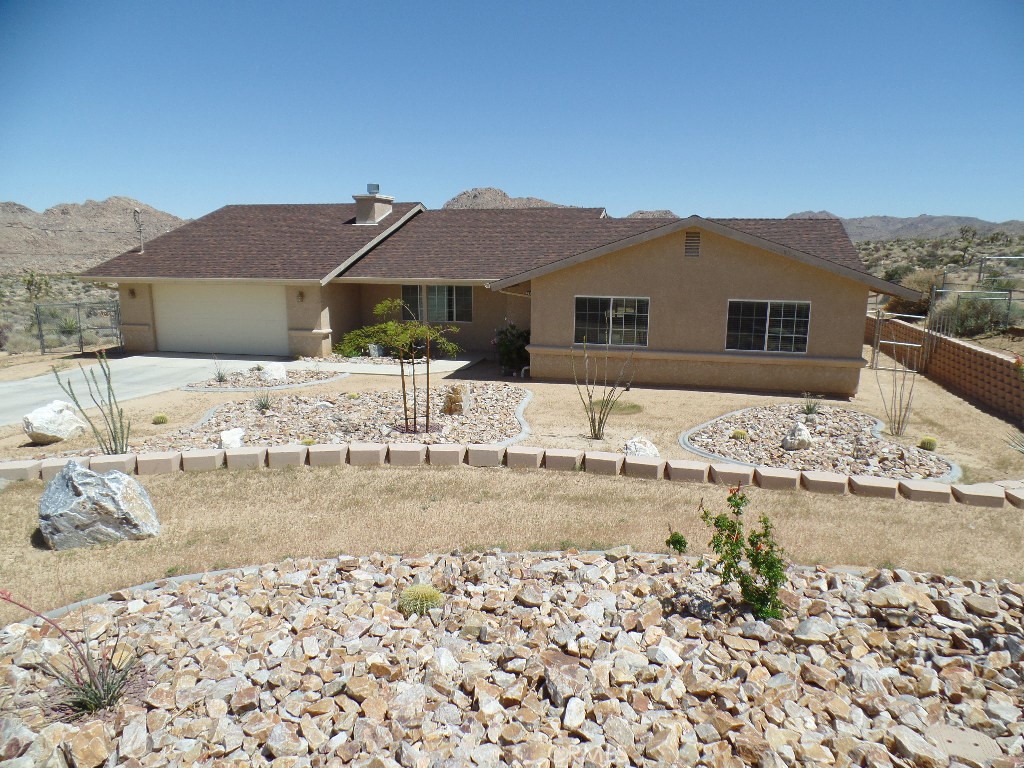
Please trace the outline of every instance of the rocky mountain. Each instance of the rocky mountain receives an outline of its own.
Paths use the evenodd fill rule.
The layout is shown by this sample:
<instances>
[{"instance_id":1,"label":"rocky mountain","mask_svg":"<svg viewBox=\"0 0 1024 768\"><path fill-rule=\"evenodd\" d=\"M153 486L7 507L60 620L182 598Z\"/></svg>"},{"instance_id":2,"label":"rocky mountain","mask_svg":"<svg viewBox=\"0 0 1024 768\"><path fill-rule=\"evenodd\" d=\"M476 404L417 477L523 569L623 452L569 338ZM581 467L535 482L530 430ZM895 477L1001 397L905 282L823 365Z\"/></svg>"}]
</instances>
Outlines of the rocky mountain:
<instances>
[{"instance_id":1,"label":"rocky mountain","mask_svg":"<svg viewBox=\"0 0 1024 768\"><path fill-rule=\"evenodd\" d=\"M577 207L559 204L533 197L511 197L501 189L489 188L475 188L461 192L449 200L443 205L443 209L492 209L496 208L509 209L563 207Z\"/></svg>"},{"instance_id":2,"label":"rocky mountain","mask_svg":"<svg viewBox=\"0 0 1024 768\"><path fill-rule=\"evenodd\" d=\"M670 210L664 209L658 210L638 210L628 214L626 218L657 219L670 218L680 218L679 216Z\"/></svg>"},{"instance_id":3,"label":"rocky mountain","mask_svg":"<svg viewBox=\"0 0 1024 768\"><path fill-rule=\"evenodd\" d=\"M101 201L89 200L82 204L70 203L59 204L40 213L14 202L0 202L0 274L32 270L53 274L80 271L121 253L139 243L132 210L137 209L141 212L144 237L148 240L180 226L185 220L128 197L114 196Z\"/></svg>"},{"instance_id":4,"label":"rocky mountain","mask_svg":"<svg viewBox=\"0 0 1024 768\"><path fill-rule=\"evenodd\" d=\"M854 242L869 241L885 241L899 239L935 239L956 236L962 226L972 226L983 236L999 231L1014 235L1024 234L1024 221L1012 220L1001 222L992 222L973 217L921 215L914 217L873 216L841 219ZM840 218L827 211L793 213L788 218Z\"/></svg>"}]
</instances>

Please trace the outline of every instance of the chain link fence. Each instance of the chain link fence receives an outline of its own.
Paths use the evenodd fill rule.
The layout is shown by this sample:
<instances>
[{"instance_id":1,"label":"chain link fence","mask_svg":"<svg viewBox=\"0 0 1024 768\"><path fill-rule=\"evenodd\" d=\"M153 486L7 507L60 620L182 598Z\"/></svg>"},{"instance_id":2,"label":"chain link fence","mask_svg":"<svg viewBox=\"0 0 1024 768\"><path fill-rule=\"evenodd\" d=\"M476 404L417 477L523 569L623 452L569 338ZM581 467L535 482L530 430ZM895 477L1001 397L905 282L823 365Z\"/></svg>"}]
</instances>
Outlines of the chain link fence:
<instances>
[{"instance_id":1,"label":"chain link fence","mask_svg":"<svg viewBox=\"0 0 1024 768\"><path fill-rule=\"evenodd\" d=\"M120 348L124 345L121 333L119 303L115 301L94 301L35 304L35 318L40 350L42 354L55 353L83 352L101 349Z\"/></svg>"}]
</instances>

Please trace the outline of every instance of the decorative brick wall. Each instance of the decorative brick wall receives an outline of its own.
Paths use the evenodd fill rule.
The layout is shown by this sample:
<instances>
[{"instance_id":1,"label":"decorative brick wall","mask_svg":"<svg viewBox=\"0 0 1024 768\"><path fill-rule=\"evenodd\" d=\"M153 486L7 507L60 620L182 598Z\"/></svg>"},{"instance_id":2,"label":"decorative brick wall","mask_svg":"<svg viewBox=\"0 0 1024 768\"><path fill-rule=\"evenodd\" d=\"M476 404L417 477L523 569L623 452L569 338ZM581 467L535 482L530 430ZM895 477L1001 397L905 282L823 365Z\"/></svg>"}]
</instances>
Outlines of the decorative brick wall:
<instances>
[{"instance_id":1,"label":"decorative brick wall","mask_svg":"<svg viewBox=\"0 0 1024 768\"><path fill-rule=\"evenodd\" d=\"M965 341L936 335L924 374L931 380L975 403L1017 424L1024 424L1024 381L1014 366L1013 355L985 349ZM900 320L885 320L882 337L887 340L924 344L925 330ZM873 344L876 318L868 315L865 330L865 343ZM888 354L893 351L882 346L882 351Z\"/></svg>"}]
</instances>

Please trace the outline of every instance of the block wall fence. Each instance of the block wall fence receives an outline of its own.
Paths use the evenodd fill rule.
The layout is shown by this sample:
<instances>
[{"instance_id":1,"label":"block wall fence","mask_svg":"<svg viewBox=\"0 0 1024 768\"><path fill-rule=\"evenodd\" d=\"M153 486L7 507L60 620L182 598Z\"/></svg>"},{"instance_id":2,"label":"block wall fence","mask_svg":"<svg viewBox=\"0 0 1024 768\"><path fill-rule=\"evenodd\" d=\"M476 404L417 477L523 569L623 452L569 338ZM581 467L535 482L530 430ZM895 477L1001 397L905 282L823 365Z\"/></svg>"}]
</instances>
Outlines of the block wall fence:
<instances>
[{"instance_id":1,"label":"block wall fence","mask_svg":"<svg viewBox=\"0 0 1024 768\"><path fill-rule=\"evenodd\" d=\"M1024 423L1024 380L1014 365L1014 359L1012 355L982 348L958 339L937 335L932 339L933 346L923 375L955 393L1018 425ZM905 343L924 344L925 330L901 320L886 319L883 326L883 339ZM875 316L867 316L865 331L865 344L873 344L876 321ZM883 344L881 351L891 353Z\"/></svg>"}]
</instances>

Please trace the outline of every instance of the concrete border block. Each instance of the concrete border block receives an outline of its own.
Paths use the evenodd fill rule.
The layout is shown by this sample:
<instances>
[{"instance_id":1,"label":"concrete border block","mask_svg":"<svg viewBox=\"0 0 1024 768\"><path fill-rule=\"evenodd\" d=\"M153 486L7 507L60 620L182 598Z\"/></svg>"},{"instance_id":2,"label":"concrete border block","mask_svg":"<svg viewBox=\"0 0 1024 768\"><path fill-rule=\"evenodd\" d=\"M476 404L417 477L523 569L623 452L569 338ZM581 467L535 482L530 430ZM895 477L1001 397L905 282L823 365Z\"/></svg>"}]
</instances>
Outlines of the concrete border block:
<instances>
[{"instance_id":1,"label":"concrete border block","mask_svg":"<svg viewBox=\"0 0 1024 768\"><path fill-rule=\"evenodd\" d=\"M1006 499L1004 489L992 483L980 483L978 484L954 484L951 488L953 494L957 501L966 505L996 508L1004 507Z\"/></svg>"},{"instance_id":2,"label":"concrete border block","mask_svg":"<svg viewBox=\"0 0 1024 768\"><path fill-rule=\"evenodd\" d=\"M621 472L625 457L623 454L603 451L586 451L584 458L584 465L586 473L601 475L617 476Z\"/></svg>"},{"instance_id":3,"label":"concrete border block","mask_svg":"<svg viewBox=\"0 0 1024 768\"><path fill-rule=\"evenodd\" d=\"M899 493L899 481L889 478L864 475L849 476L849 484L851 492L855 495L874 498L898 499Z\"/></svg>"},{"instance_id":4,"label":"concrete border block","mask_svg":"<svg viewBox=\"0 0 1024 768\"><path fill-rule=\"evenodd\" d=\"M845 495L848 490L848 476L838 473L822 471L801 471L801 482L803 487L812 492L840 495Z\"/></svg>"},{"instance_id":5,"label":"concrete border block","mask_svg":"<svg viewBox=\"0 0 1024 768\"><path fill-rule=\"evenodd\" d=\"M642 456L633 456L627 455L624 459L623 472L626 476L630 477L646 479L663 479L666 464L665 460L659 458Z\"/></svg>"},{"instance_id":6,"label":"concrete border block","mask_svg":"<svg viewBox=\"0 0 1024 768\"><path fill-rule=\"evenodd\" d=\"M458 444L438 444L428 446L428 459L430 464L434 466L458 466L464 464L467 451L466 446Z\"/></svg>"},{"instance_id":7,"label":"concrete border block","mask_svg":"<svg viewBox=\"0 0 1024 768\"><path fill-rule=\"evenodd\" d=\"M920 480L900 480L899 485L900 494L909 500L914 501L922 501L942 503L950 503L952 499L952 492L949 485L932 481Z\"/></svg>"},{"instance_id":8,"label":"concrete border block","mask_svg":"<svg viewBox=\"0 0 1024 768\"><path fill-rule=\"evenodd\" d=\"M384 466L388 448L387 444L362 442L354 442L349 445L348 450L348 458L350 466Z\"/></svg>"},{"instance_id":9,"label":"concrete border block","mask_svg":"<svg viewBox=\"0 0 1024 768\"><path fill-rule=\"evenodd\" d=\"M116 470L129 475L135 473L136 469L137 459L136 454L132 453L127 454L105 455L99 455L91 457L90 464L90 470L101 474L109 471Z\"/></svg>"},{"instance_id":10,"label":"concrete border block","mask_svg":"<svg viewBox=\"0 0 1024 768\"><path fill-rule=\"evenodd\" d=\"M754 467L750 467L741 465L722 463L714 463L710 465L710 472L711 482L724 485L731 487L740 486L748 486L753 484Z\"/></svg>"},{"instance_id":11,"label":"concrete border block","mask_svg":"<svg viewBox=\"0 0 1024 768\"><path fill-rule=\"evenodd\" d=\"M796 470L772 467L755 467L754 479L757 486L764 489L775 490L794 490L800 488L801 473Z\"/></svg>"},{"instance_id":12,"label":"concrete border block","mask_svg":"<svg viewBox=\"0 0 1024 768\"><path fill-rule=\"evenodd\" d=\"M309 466L341 466L346 463L348 448L348 444L316 444L307 448L307 458Z\"/></svg>"},{"instance_id":13,"label":"concrete border block","mask_svg":"<svg viewBox=\"0 0 1024 768\"><path fill-rule=\"evenodd\" d=\"M196 449L182 452L182 469L186 472L212 471L222 468L225 464L225 449Z\"/></svg>"},{"instance_id":14,"label":"concrete border block","mask_svg":"<svg viewBox=\"0 0 1024 768\"><path fill-rule=\"evenodd\" d=\"M1005 497L1015 508L1024 508L1024 488L1008 488L1005 489Z\"/></svg>"},{"instance_id":15,"label":"concrete border block","mask_svg":"<svg viewBox=\"0 0 1024 768\"><path fill-rule=\"evenodd\" d=\"M471 444L466 447L467 461L470 466L479 467L495 467L500 466L504 463L505 451L505 447L501 445L489 444Z\"/></svg>"},{"instance_id":16,"label":"concrete border block","mask_svg":"<svg viewBox=\"0 0 1024 768\"><path fill-rule=\"evenodd\" d=\"M547 449L545 453L544 466L547 469L557 471L578 471L583 467L584 451L577 449Z\"/></svg>"},{"instance_id":17,"label":"concrete border block","mask_svg":"<svg viewBox=\"0 0 1024 768\"><path fill-rule=\"evenodd\" d=\"M22 481L35 480L40 478L41 460L16 460L12 461L0 462L0 479L12 481Z\"/></svg>"},{"instance_id":18,"label":"concrete border block","mask_svg":"<svg viewBox=\"0 0 1024 768\"><path fill-rule=\"evenodd\" d=\"M545 449L536 447L520 446L509 446L506 450L506 464L509 468L516 469L537 469L541 467L545 457Z\"/></svg>"},{"instance_id":19,"label":"concrete border block","mask_svg":"<svg viewBox=\"0 0 1024 768\"><path fill-rule=\"evenodd\" d=\"M181 452L173 451L164 451L162 452L155 452L141 453L137 455L137 475L169 474L181 471L182 465Z\"/></svg>"},{"instance_id":20,"label":"concrete border block","mask_svg":"<svg viewBox=\"0 0 1024 768\"><path fill-rule=\"evenodd\" d=\"M264 468L266 462L267 448L262 446L249 446L245 447L225 449L226 466L230 470L255 469Z\"/></svg>"},{"instance_id":21,"label":"concrete border block","mask_svg":"<svg viewBox=\"0 0 1024 768\"><path fill-rule=\"evenodd\" d=\"M419 466L425 462L427 453L427 445L419 443L395 443L389 445L388 452L388 460L391 466Z\"/></svg>"},{"instance_id":22,"label":"concrete border block","mask_svg":"<svg viewBox=\"0 0 1024 768\"><path fill-rule=\"evenodd\" d=\"M288 466L302 466L306 464L308 450L307 446L299 444L290 444L288 445L279 445L269 447L267 451L267 463L269 468L276 469Z\"/></svg>"},{"instance_id":23,"label":"concrete border block","mask_svg":"<svg viewBox=\"0 0 1024 768\"><path fill-rule=\"evenodd\" d=\"M704 483L708 482L710 466L708 463L691 460L671 459L667 461L667 476L669 480L680 482L685 482Z\"/></svg>"},{"instance_id":24,"label":"concrete border block","mask_svg":"<svg viewBox=\"0 0 1024 768\"><path fill-rule=\"evenodd\" d=\"M41 460L40 465L40 473L42 481L47 483L55 477L66 465L68 461L74 461L83 467L88 468L90 465L90 457L86 456L80 457L72 457L50 458Z\"/></svg>"}]
</instances>

